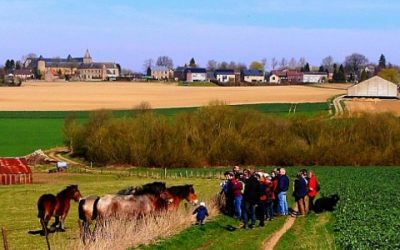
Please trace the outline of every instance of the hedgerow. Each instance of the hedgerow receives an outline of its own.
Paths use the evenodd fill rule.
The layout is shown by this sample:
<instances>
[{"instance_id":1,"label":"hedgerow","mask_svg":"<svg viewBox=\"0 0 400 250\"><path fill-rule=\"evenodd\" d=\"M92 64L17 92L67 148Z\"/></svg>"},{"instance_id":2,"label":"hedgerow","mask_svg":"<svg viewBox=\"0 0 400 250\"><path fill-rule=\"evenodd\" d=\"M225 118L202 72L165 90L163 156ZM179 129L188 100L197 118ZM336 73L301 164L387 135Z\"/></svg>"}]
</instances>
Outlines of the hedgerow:
<instances>
[{"instance_id":1,"label":"hedgerow","mask_svg":"<svg viewBox=\"0 0 400 250\"><path fill-rule=\"evenodd\" d=\"M156 114L149 110L134 113L129 117L113 117L110 111L94 111L84 125L67 119L64 127L65 143L71 146L75 154L98 164L127 164L139 166L164 167L185 167L241 164L250 165L355 165L400 165L400 119L390 114L364 114L357 117L347 117L332 119L325 116L307 117L281 118L246 109L235 109L218 103L188 113L182 113L173 118Z\"/></svg>"}]
</instances>

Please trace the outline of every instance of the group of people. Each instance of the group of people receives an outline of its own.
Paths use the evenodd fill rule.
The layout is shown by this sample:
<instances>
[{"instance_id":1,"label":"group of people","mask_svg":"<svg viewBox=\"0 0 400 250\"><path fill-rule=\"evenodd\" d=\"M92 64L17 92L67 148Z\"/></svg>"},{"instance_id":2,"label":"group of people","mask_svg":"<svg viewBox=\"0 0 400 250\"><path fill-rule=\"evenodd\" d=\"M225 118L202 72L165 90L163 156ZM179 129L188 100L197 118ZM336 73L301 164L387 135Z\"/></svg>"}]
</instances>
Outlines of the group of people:
<instances>
[{"instance_id":1,"label":"group of people","mask_svg":"<svg viewBox=\"0 0 400 250\"><path fill-rule=\"evenodd\" d=\"M232 171L224 172L225 180L221 184L221 193L225 198L226 205L225 209L227 214L235 217L239 220L243 221L243 228L252 228L256 225L256 220L259 220L259 226L263 228L265 220L271 221L275 215L285 216L289 215L289 210L287 200L287 193L289 189L289 179L284 168L276 168L270 174L259 171L254 172L248 169L241 171L239 166L235 166ZM317 182L314 173L303 169L298 174L294 182L294 186L293 195L297 203L298 211L290 213L293 216L303 216L307 214L312 205L317 192Z\"/></svg>"}]
</instances>

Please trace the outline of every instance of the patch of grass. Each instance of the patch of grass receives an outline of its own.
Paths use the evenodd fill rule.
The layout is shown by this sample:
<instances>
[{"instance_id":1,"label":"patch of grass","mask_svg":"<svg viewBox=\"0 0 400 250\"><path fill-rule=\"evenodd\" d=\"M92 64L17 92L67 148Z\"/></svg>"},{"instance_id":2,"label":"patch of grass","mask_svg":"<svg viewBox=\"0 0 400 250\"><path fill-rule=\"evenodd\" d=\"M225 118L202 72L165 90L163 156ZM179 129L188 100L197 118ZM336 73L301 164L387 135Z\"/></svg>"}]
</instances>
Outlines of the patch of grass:
<instances>
[{"instance_id":1,"label":"patch of grass","mask_svg":"<svg viewBox=\"0 0 400 250\"><path fill-rule=\"evenodd\" d=\"M181 82L177 84L179 85L177 86L182 86L199 87L218 87L218 85L214 83L210 82Z\"/></svg>"},{"instance_id":2,"label":"patch of grass","mask_svg":"<svg viewBox=\"0 0 400 250\"><path fill-rule=\"evenodd\" d=\"M236 249L260 249L264 240L276 230L282 226L284 222L284 218L278 218L270 222L266 222L266 226L262 228L258 227L251 229L241 229L237 220L233 218L224 215L220 215L215 219L211 221L207 221L204 226L199 226L195 225L166 240L162 240L157 244L149 246L143 246L139 248L148 250L165 249L177 250L184 249L230 249L234 245Z\"/></svg>"},{"instance_id":3,"label":"patch of grass","mask_svg":"<svg viewBox=\"0 0 400 250\"><path fill-rule=\"evenodd\" d=\"M337 249L334 238L333 227L334 218L332 213L323 213L318 215L312 214L306 217L298 218L292 228L287 232L283 236L278 243L275 249L277 250L294 249L327 249Z\"/></svg>"},{"instance_id":4,"label":"patch of grass","mask_svg":"<svg viewBox=\"0 0 400 250\"><path fill-rule=\"evenodd\" d=\"M40 225L37 218L37 212L36 203L38 199L42 194L49 193L56 194L66 186L72 183L78 185L82 195L85 196L93 194L102 195L108 193L114 193L121 189L131 186L135 186L154 181L153 179L141 177L131 177L114 174L107 175L103 174L77 174L61 173L55 174L35 173L33 177L34 183L33 185L0 186L0 206L3 210L0 214L0 227L4 226L7 230L10 249L45 249L45 238L38 235L27 234L29 230L40 230ZM50 242L54 249L65 249L69 241L77 239L79 233L78 222L78 208L77 203L71 201L71 207L66 222L66 233L50 234ZM219 188L219 180L182 179L168 179L166 182L168 186L184 184L193 184L199 199L200 200L211 198Z\"/></svg>"}]
</instances>

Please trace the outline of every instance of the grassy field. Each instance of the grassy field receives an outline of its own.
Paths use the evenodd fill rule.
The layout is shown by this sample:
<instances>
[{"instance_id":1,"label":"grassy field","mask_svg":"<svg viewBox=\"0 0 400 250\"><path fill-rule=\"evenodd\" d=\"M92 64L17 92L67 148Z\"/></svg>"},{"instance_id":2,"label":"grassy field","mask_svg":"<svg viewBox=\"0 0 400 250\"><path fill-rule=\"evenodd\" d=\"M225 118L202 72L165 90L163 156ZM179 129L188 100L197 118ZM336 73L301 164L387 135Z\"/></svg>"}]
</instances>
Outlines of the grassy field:
<instances>
[{"instance_id":1,"label":"grassy field","mask_svg":"<svg viewBox=\"0 0 400 250\"><path fill-rule=\"evenodd\" d=\"M347 167L315 167L314 169L321 186L319 197L337 194L341 197L337 210L332 213L328 212L316 215L312 214L305 218L299 218L291 229L283 236L276 249L340 249L346 247L345 243L355 246L368 248L368 240L362 240L366 237L371 240L383 239L380 248L384 248L385 241L392 246L399 235L398 231L394 230L399 224L400 213L395 205L399 202L395 186L400 174L400 167L365 167L361 168ZM87 173L63 173L57 174L35 173L33 185L0 186L0 205L2 209L0 216L0 226L7 227L10 249L44 249L45 241L43 237L28 234L28 230L36 230L40 228L36 215L36 202L39 196L44 193L57 193L65 186L72 183L78 184L82 195L111 193L125 187L150 182L155 180L145 176L142 169L141 176L132 176L136 171L130 173L114 171L101 174ZM223 215L219 215L214 220L209 220L203 228L193 226L170 238L161 241L157 244L140 248L149 249L204 249L225 249L234 245L236 249L259 249L263 241L283 224L284 218L277 218L271 223L267 223L265 228L257 228L253 230L238 229L234 231L226 230L229 225L239 227L239 222ZM193 183L200 200L209 198L218 192L220 180L215 177L208 177L209 170L193 170L201 176L190 178L184 178L184 169L171 171L166 181L168 186L178 184ZM73 203L66 222L67 232L50 235L51 244L57 249L63 249L69 241L77 240L78 235L77 212L77 204ZM292 183L295 174L300 168L288 168L288 174ZM380 196L381 190L385 192L385 196L381 197L379 204L375 199ZM288 195L290 205L293 206L293 198ZM213 173L218 173L222 168L216 168ZM259 167L270 172L271 168ZM368 228L363 229L363 225L369 224ZM361 230L355 230L354 226L358 226ZM375 180L371 186L371 177ZM385 225L376 222L381 220ZM34 171L45 170L41 168Z\"/></svg>"},{"instance_id":2,"label":"grassy field","mask_svg":"<svg viewBox=\"0 0 400 250\"><path fill-rule=\"evenodd\" d=\"M34 111L30 112L16 111L10 112L0 111L0 156L18 156L30 153L39 148L43 150L58 146L63 145L63 136L61 130L63 126L65 117L71 116L81 121L86 120L90 113L86 111ZM329 107L327 103L303 103L299 104L266 104L240 105L234 106L240 109L254 109L264 113L282 116L290 116L295 114L302 115L314 115L318 113L326 113ZM158 114L170 117L183 112L193 112L198 108L172 108L170 109L153 109ZM113 114L118 117L135 115L133 110L120 110L118 111L113 111ZM293 112L296 107L296 113Z\"/></svg>"},{"instance_id":3,"label":"grassy field","mask_svg":"<svg viewBox=\"0 0 400 250\"><path fill-rule=\"evenodd\" d=\"M36 230L40 229L40 225L36 216L37 212L36 203L38 198L45 193L56 193L60 191L67 185L74 183L79 185L79 188L83 196L94 194L102 195L108 193L116 192L121 189L130 186L134 186L154 181L151 179L140 177L129 177L116 174L70 174L66 173L56 174L34 174L34 185L0 186L0 205L2 208L2 213L0 213L0 226L4 226L7 230L10 249L45 249L45 240L42 236L28 234L28 230ZM77 203L72 202L70 212L67 218L66 224L67 232L60 234L52 234L50 237L51 244L57 249L61 249L67 245L68 241L76 239L79 234L77 208ZM215 179L213 180L189 179L167 179L167 186L182 184L194 184L194 187L200 199L210 198L219 187L219 181Z\"/></svg>"}]
</instances>

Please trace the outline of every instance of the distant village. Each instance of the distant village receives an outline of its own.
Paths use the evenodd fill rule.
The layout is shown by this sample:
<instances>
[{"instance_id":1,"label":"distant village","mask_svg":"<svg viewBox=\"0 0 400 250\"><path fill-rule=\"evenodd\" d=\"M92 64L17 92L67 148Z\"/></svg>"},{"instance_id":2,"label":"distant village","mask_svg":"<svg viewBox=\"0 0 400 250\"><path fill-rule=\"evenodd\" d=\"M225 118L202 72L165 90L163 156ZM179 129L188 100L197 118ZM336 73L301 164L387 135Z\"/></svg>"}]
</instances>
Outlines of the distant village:
<instances>
[{"instance_id":1,"label":"distant village","mask_svg":"<svg viewBox=\"0 0 400 250\"><path fill-rule=\"evenodd\" d=\"M366 57L360 54L354 53L346 58L344 63L334 63L331 56L324 58L320 66L316 67L311 66L302 57L298 61L293 58L288 62L283 58L279 63L274 57L269 64L272 70L268 71L265 70L267 63L266 59L252 62L249 67L241 63L227 62L218 63L213 60L208 61L207 67L199 67L193 57L188 64L174 68L172 59L167 56L160 56L155 63L150 59L144 63L144 73L134 73L130 70L122 69L119 63L111 62L94 62L90 53L87 49L82 58L69 55L64 58L57 57L49 58L32 54L27 56L23 61L6 60L4 67L0 71L0 76L4 84L20 85L23 81L30 80L62 81L155 81L192 83L193 82L211 82L225 86L252 85L273 85L338 82L359 82L378 74L383 70L386 79L393 78L393 82L398 83L399 67L386 62L385 55L381 55L377 64L370 63Z\"/></svg>"}]
</instances>

